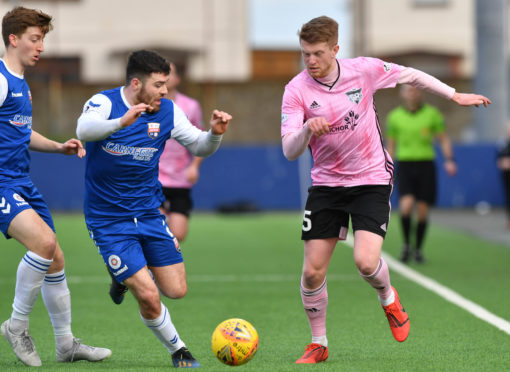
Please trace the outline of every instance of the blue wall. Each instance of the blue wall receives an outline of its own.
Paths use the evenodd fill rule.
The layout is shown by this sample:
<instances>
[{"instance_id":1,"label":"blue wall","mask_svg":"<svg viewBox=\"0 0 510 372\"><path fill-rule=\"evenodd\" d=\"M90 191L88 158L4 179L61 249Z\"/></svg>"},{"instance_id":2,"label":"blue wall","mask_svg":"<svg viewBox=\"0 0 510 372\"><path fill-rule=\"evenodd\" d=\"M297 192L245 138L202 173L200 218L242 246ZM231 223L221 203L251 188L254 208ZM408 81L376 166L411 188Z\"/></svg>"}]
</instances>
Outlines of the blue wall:
<instances>
[{"instance_id":1,"label":"blue wall","mask_svg":"<svg viewBox=\"0 0 510 372\"><path fill-rule=\"evenodd\" d=\"M82 210L83 204L85 160L77 158L76 156L65 156L61 155L31 152L32 157L30 174L34 183L48 204L49 208L53 210Z\"/></svg>"},{"instance_id":2,"label":"blue wall","mask_svg":"<svg viewBox=\"0 0 510 372\"><path fill-rule=\"evenodd\" d=\"M224 146L215 154L203 162L200 181L192 191L196 210L212 210L222 205L243 202L250 202L262 209L301 209L298 163L286 161L279 145L269 146ZM485 201L494 206L500 206L504 204L503 188L500 174L496 166L496 157L497 147L493 145L456 145L454 150L459 170L458 175L452 178L446 175L442 166L442 159L438 158L438 207L461 207L472 206L481 201ZM34 182L45 198L50 208L54 210L82 210L85 161L74 157L50 154L32 153L31 175ZM393 206L397 206L398 194L395 189L392 199Z\"/></svg>"},{"instance_id":3,"label":"blue wall","mask_svg":"<svg viewBox=\"0 0 510 372\"><path fill-rule=\"evenodd\" d=\"M250 201L263 209L300 209L299 180L297 162L289 162L284 157L280 146L226 146L221 148L211 157L206 159L202 165L202 170L199 182L193 189L193 199L197 209L214 209L223 204L229 204L241 201Z\"/></svg>"},{"instance_id":4,"label":"blue wall","mask_svg":"<svg viewBox=\"0 0 510 372\"><path fill-rule=\"evenodd\" d=\"M437 206L442 207L467 207L476 205L480 201L488 202L491 206L501 206L505 203L501 173L496 165L498 146L490 144L481 144L477 145L455 145L454 150L455 158L457 162L458 172L456 176L452 177L448 176L444 169L444 160L439 154L436 160L436 165L438 177L437 181L438 185ZM398 191L396 186L392 195L392 205L397 206L398 196ZM440 154L440 150L435 152Z\"/></svg>"}]
</instances>

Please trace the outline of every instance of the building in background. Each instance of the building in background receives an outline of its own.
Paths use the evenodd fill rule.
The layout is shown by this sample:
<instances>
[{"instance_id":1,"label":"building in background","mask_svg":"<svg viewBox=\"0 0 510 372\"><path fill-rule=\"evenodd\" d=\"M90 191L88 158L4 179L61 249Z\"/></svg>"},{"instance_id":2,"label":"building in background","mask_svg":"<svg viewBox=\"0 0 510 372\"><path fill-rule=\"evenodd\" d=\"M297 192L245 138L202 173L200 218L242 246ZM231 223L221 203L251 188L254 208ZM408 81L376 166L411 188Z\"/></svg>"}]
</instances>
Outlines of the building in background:
<instances>
[{"instance_id":1,"label":"building in background","mask_svg":"<svg viewBox=\"0 0 510 372\"><path fill-rule=\"evenodd\" d=\"M280 143L280 104L284 85L302 69L297 33L300 26L312 17L324 14L331 15L340 20L342 27L342 54L347 50L343 46L350 46L350 36L347 31L350 27L349 0L320 0L311 8L308 0L148 0L144 2L132 0L22 0L0 1L0 11L5 12L15 5L39 8L53 15L55 19L55 29L46 37L46 50L35 71L26 75L34 95L34 125L40 131L52 137L73 135L77 116L85 100L100 88L123 83L125 59L131 51L141 48L153 49L176 63L184 75L182 90L200 101L206 112L217 106L235 115L233 124L225 138L225 142L249 144ZM261 29L269 36L271 43L254 41L253 34L258 34Z\"/></svg>"},{"instance_id":2,"label":"building in background","mask_svg":"<svg viewBox=\"0 0 510 372\"><path fill-rule=\"evenodd\" d=\"M235 118L224 142L245 144L280 143L280 104L285 84L302 69L297 32L303 23L316 16L324 14L334 17L340 24L340 58L362 55L374 56L426 71L465 91L472 90L477 55L476 26L476 0L319 0L312 6L304 0L149 0L142 2L131 0L13 0L0 2L0 10L4 13L14 5L38 8L55 16L55 29L46 37L46 50L34 72L27 71L27 78L34 95L34 128L51 137L66 136L74 133L76 119L85 100L100 88L123 83L125 60L131 51L142 48L154 49L178 65L184 76L182 90L198 99L206 112L218 107L232 113ZM445 113L449 134L454 141L463 141L474 122L473 110L464 110L432 95L429 100ZM398 101L397 91L384 89L375 96L381 119ZM265 42L253 41L255 30L264 30ZM481 92L492 98L491 92Z\"/></svg>"},{"instance_id":3,"label":"building in background","mask_svg":"<svg viewBox=\"0 0 510 372\"><path fill-rule=\"evenodd\" d=\"M45 42L45 51L37 68L33 71L27 71L27 79L34 94L34 126L40 131L53 137L73 133L77 117L85 100L98 88L125 83L125 63L130 52L141 48L155 50L178 65L186 74L186 80L205 87L200 93L200 98L205 101L206 110L215 105L211 84L245 82L251 78L251 65L246 4L246 0L150 0L146 1L124 0L36 0L30 1L0 1L0 11L3 15L14 6L19 5L43 10L54 17L54 30L47 35Z\"/></svg>"},{"instance_id":4,"label":"building in background","mask_svg":"<svg viewBox=\"0 0 510 372\"><path fill-rule=\"evenodd\" d=\"M149 0L145 1L125 0L50 0L46 1L0 1L0 12L5 13L14 5L20 5L41 9L54 17L55 28L46 38L46 47L45 58L76 58L81 81L85 83L95 83L116 82L124 79L125 62L128 53L136 49L149 48L158 51L179 64L186 65L189 78L196 82L211 81L242 81L250 78L250 65L246 11L246 0Z\"/></svg>"},{"instance_id":5,"label":"building in background","mask_svg":"<svg viewBox=\"0 0 510 372\"><path fill-rule=\"evenodd\" d=\"M488 111L479 114L487 115L504 106L508 106L508 82L504 72L509 70L508 48L510 16L509 12L510 0L494 0L490 2L481 0L392 0L391 2L374 0L352 0L354 20L354 54L374 56L419 69L438 77L462 91L476 91L493 99L493 104ZM487 139L482 136L472 135L476 120L481 121L474 114L473 110L466 110L429 95L426 99L438 106L445 115L449 134L456 141ZM377 102L380 118L385 117L391 106L398 102L396 92L380 92ZM477 81L490 79L489 74L494 72L492 68L483 68L490 62L498 64L502 70L498 76L503 86L485 84L482 92ZM498 5L502 16L497 18L490 14L494 30L487 30L487 25L480 27L479 19L484 17L479 9L486 10ZM495 55L480 55L477 41L485 36L484 43L491 42L496 50L505 51L494 62ZM493 131L494 138L498 138L498 131L502 128L499 124ZM506 122L509 115L502 115L507 117L498 119ZM478 69L477 64L483 65Z\"/></svg>"},{"instance_id":6,"label":"building in background","mask_svg":"<svg viewBox=\"0 0 510 372\"><path fill-rule=\"evenodd\" d=\"M354 14L354 49L356 55L370 55L398 59L417 68L436 75L440 78L446 79L471 78L474 71L476 31L475 27L474 0L394 0L390 3L374 0L357 0L352 2Z\"/></svg>"}]
</instances>

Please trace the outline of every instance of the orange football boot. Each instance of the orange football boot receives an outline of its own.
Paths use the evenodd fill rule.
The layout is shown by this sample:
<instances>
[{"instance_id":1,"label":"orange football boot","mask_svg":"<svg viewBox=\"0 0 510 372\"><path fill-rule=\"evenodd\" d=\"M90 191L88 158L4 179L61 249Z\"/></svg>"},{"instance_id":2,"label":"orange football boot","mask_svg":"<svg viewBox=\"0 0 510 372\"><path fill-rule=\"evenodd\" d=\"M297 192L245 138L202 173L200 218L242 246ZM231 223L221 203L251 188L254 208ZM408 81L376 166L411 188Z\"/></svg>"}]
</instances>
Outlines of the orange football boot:
<instances>
[{"instance_id":1,"label":"orange football boot","mask_svg":"<svg viewBox=\"0 0 510 372\"><path fill-rule=\"evenodd\" d=\"M394 287L392 287L395 297L395 301L391 304L387 306L382 306L389 323L390 328L392 332L393 336L398 342L402 342L406 340L409 334L410 324L408 315L403 307L400 302L398 294Z\"/></svg>"},{"instance_id":2,"label":"orange football boot","mask_svg":"<svg viewBox=\"0 0 510 372\"><path fill-rule=\"evenodd\" d=\"M319 344L315 343L311 343L305 347L305 353L301 358L296 361L296 364L312 364L321 362L325 361L328 357L328 348Z\"/></svg>"}]
</instances>

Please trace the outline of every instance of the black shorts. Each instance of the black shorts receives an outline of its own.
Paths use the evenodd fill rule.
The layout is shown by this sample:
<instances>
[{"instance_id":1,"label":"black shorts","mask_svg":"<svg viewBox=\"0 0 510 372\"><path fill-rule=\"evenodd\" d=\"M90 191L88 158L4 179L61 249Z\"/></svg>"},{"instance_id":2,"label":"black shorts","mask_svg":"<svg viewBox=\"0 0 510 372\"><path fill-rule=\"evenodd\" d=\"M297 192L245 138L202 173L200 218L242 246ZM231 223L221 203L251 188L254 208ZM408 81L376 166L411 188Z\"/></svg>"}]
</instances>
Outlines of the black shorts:
<instances>
[{"instance_id":1,"label":"black shorts","mask_svg":"<svg viewBox=\"0 0 510 372\"><path fill-rule=\"evenodd\" d=\"M163 187L162 190L165 197L165 201L163 202L161 207L168 213L179 213L189 217L193 207L193 203L191 197L191 190L187 188L169 188Z\"/></svg>"},{"instance_id":2,"label":"black shorts","mask_svg":"<svg viewBox=\"0 0 510 372\"><path fill-rule=\"evenodd\" d=\"M364 185L366 186L343 187L311 186L305 208L302 229L302 240L323 239L336 237L344 240L349 224L349 215L351 219L353 231L362 230L369 231L379 235L385 237L390 215L390 197L392 189L392 185Z\"/></svg>"},{"instance_id":3,"label":"black shorts","mask_svg":"<svg viewBox=\"0 0 510 372\"><path fill-rule=\"evenodd\" d=\"M409 195L413 195L416 200L425 202L430 205L434 204L436 200L436 169L434 161L399 161L397 167L396 174L397 186L400 196Z\"/></svg>"}]
</instances>

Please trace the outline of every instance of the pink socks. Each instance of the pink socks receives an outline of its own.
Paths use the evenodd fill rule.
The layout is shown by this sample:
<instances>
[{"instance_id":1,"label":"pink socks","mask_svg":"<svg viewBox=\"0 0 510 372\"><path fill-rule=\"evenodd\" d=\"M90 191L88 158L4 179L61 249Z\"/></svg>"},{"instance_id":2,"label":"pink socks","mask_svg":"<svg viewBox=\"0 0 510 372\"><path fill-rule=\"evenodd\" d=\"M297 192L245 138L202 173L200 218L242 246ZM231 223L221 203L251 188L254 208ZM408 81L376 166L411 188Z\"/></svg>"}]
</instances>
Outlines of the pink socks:
<instances>
[{"instance_id":1,"label":"pink socks","mask_svg":"<svg viewBox=\"0 0 510 372\"><path fill-rule=\"evenodd\" d=\"M303 305L310 324L312 335L312 342L323 344L323 346L327 346L326 331L326 316L328 301L327 284L326 279L317 289L309 289L305 288L302 281L300 286Z\"/></svg>"},{"instance_id":2,"label":"pink socks","mask_svg":"<svg viewBox=\"0 0 510 372\"><path fill-rule=\"evenodd\" d=\"M378 266L374 273L367 275L360 274L364 280L365 280L377 291L379 299L382 305L386 306L390 304L394 301L394 294L391 286L390 279L389 270L387 265L385 261L381 258Z\"/></svg>"}]
</instances>

